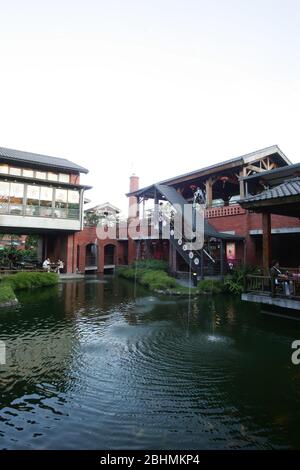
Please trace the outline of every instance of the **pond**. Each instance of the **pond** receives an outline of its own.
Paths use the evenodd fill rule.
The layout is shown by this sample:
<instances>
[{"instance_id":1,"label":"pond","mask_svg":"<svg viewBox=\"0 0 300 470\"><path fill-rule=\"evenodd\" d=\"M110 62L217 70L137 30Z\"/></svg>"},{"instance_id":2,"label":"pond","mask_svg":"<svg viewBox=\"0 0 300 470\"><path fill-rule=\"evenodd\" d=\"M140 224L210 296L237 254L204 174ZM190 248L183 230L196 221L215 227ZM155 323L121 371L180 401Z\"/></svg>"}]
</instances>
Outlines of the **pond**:
<instances>
[{"instance_id":1,"label":"pond","mask_svg":"<svg viewBox=\"0 0 300 470\"><path fill-rule=\"evenodd\" d=\"M191 300L191 311L188 315L188 300L169 297L158 297L143 288L138 289L135 301L133 283L110 277L103 280L96 278L62 283L58 286L19 294L20 305L16 308L0 309L0 339L6 343L6 365L0 365L0 449L263 449L300 447L300 368L291 363L291 343L300 336L299 323L263 315L258 307L227 296L203 297Z\"/></svg>"}]
</instances>

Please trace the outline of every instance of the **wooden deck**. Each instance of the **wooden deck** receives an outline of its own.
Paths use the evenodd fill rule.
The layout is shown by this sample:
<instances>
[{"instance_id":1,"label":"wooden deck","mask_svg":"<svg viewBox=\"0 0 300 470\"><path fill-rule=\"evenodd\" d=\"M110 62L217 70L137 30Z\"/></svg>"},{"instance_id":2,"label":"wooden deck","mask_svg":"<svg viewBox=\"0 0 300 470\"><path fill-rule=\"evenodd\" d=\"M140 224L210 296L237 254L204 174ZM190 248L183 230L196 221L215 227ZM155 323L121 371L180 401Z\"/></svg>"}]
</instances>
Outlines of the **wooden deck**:
<instances>
[{"instance_id":1,"label":"wooden deck","mask_svg":"<svg viewBox=\"0 0 300 470\"><path fill-rule=\"evenodd\" d=\"M291 275L285 279L272 279L268 276L248 275L245 279L244 291L242 295L242 300L250 302L254 302L285 309L297 310L300 314L300 278L290 271Z\"/></svg>"}]
</instances>

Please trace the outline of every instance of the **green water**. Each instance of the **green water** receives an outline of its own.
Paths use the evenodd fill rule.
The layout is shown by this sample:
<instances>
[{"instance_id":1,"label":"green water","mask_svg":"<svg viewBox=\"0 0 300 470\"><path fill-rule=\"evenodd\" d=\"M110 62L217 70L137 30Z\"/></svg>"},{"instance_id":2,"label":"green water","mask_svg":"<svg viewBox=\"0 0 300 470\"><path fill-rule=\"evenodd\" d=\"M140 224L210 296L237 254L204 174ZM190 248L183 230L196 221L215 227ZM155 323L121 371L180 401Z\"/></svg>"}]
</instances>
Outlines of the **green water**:
<instances>
[{"instance_id":1,"label":"green water","mask_svg":"<svg viewBox=\"0 0 300 470\"><path fill-rule=\"evenodd\" d=\"M0 339L5 341L7 349L7 365L0 365L0 448L15 449L219 449L249 449L300 448L300 367L291 364L291 344L294 339L300 339L300 323L268 317L261 314L257 306L224 296L206 297L192 301L190 318L188 315L188 300L173 298L159 298L142 289L138 290L136 303L133 298L133 284L109 277L105 283L95 279L65 283L57 288L47 288L20 295L20 307L0 310Z\"/></svg>"}]
</instances>

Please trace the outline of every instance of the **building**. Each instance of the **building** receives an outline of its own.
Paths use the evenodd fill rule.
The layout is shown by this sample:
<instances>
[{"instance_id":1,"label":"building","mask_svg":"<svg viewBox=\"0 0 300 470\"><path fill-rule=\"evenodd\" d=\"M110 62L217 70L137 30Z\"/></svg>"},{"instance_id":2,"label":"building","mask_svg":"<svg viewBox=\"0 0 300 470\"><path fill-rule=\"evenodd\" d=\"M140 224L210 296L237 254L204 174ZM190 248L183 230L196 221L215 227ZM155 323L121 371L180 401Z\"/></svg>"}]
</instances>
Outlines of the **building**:
<instances>
[{"instance_id":1,"label":"building","mask_svg":"<svg viewBox=\"0 0 300 470\"><path fill-rule=\"evenodd\" d=\"M80 184L80 174L89 172L88 170L66 159L9 149L0 147L0 232L4 233L25 235L34 233L40 235L39 252L40 261L48 256L51 260L63 259L65 263L66 272L76 272L76 257L75 234L83 229L83 215L84 193L90 187Z\"/></svg>"},{"instance_id":2,"label":"building","mask_svg":"<svg viewBox=\"0 0 300 470\"><path fill-rule=\"evenodd\" d=\"M273 227L274 216L292 217L295 221L299 221L300 213L300 164L296 164L270 171L260 175L254 175L244 179L247 191L244 199L240 201L241 206L245 209L262 215L262 232L263 244L262 257L264 276L248 275L246 290L242 296L243 300L258 302L275 307L300 311L300 276L299 233L299 229L289 233L282 233L282 229L277 229ZM284 275L276 281L271 278L269 269L272 263L272 257L281 263L280 272ZM285 236L285 243L280 242L280 249L272 242L274 238Z\"/></svg>"},{"instance_id":3,"label":"building","mask_svg":"<svg viewBox=\"0 0 300 470\"><path fill-rule=\"evenodd\" d=\"M250 187L247 178L256 178L263 182L264 175L271 174L281 168L288 168L293 164L276 145L207 167L168 179L141 189L136 188L138 182L134 179L133 186L128 194L133 213L131 217L138 216L142 212L141 207L149 199L156 203L163 202L168 202L172 205L175 201L183 204L192 202L195 188L199 187L205 195L206 202L205 219L205 242L204 249L216 262L212 264L207 256L204 256L202 274L209 273L220 273L222 264L225 263L225 268L231 264L245 263L255 265L262 265L262 216L243 207L239 203L245 196ZM291 216L275 213L272 217L272 226L277 238L273 243L278 246L282 246L282 242L287 240L286 236L299 237L300 231L300 221ZM169 260L171 269L175 272L187 269L189 262L179 245L171 241L153 241L164 257ZM136 247L134 245L130 251L129 262L135 258ZM291 261L286 251L286 262ZM149 239L144 242L149 244Z\"/></svg>"}]
</instances>

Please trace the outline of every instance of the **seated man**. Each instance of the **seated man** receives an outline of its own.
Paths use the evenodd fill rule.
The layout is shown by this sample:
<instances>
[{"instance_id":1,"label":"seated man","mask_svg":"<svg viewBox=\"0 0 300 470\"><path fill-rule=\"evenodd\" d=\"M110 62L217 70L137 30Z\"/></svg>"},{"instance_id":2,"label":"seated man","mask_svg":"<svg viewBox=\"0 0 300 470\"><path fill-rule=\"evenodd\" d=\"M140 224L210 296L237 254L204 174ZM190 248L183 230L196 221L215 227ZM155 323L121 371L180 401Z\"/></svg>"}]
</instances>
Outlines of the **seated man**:
<instances>
[{"instance_id":1,"label":"seated man","mask_svg":"<svg viewBox=\"0 0 300 470\"><path fill-rule=\"evenodd\" d=\"M284 289L284 292L286 296L290 296L291 294L290 284L289 280L288 275L282 273L279 268L279 262L275 259L272 264L272 266L270 270L270 276L273 281L274 281L276 287L282 285Z\"/></svg>"},{"instance_id":2,"label":"seated man","mask_svg":"<svg viewBox=\"0 0 300 470\"><path fill-rule=\"evenodd\" d=\"M51 263L49 258L48 258L44 260L43 265L43 270L47 272L50 272L51 268Z\"/></svg>"}]
</instances>

